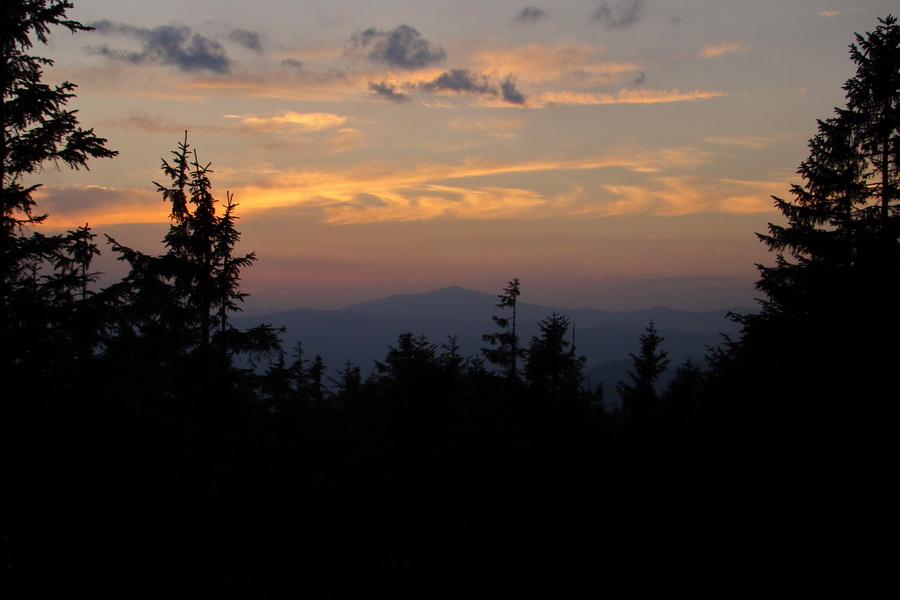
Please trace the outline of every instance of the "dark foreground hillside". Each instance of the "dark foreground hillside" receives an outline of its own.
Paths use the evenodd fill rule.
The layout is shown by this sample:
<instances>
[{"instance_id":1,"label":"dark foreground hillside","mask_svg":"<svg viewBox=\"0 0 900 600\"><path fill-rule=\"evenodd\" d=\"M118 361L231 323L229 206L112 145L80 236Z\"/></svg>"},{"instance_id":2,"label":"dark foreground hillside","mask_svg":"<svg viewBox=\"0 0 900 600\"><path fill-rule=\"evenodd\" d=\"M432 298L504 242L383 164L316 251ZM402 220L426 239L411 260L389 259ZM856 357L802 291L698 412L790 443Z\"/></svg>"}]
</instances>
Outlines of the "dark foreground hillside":
<instances>
[{"instance_id":1,"label":"dark foreground hillside","mask_svg":"<svg viewBox=\"0 0 900 600\"><path fill-rule=\"evenodd\" d=\"M833 439L864 442L861 419L789 414L776 418L752 405L698 405L668 419L629 420L580 405L550 405L500 387L471 396L400 391L393 397L341 409L329 404L301 403L276 413L236 398L217 398L209 406L182 397L171 403L146 403L126 397L81 398L76 402L34 397L12 432L14 456L5 455L4 515L14 515L5 534L4 579L27 598L46 590L84 589L102 597L157 597L174 593L196 597L270 598L275 597L358 598L614 596L700 592L763 592L775 585L798 592L842 582L869 517L863 510L870 489L859 463L867 452Z\"/></svg>"}]
</instances>

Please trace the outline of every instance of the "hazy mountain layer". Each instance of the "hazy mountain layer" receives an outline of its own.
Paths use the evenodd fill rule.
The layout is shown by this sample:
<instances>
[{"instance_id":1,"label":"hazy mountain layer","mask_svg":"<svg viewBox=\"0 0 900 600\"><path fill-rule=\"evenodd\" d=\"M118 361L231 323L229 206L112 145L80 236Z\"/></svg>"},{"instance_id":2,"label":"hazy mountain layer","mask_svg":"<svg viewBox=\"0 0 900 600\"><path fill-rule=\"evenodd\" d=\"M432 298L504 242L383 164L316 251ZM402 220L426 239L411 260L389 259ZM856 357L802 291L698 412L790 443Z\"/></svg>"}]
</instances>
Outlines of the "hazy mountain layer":
<instances>
[{"instance_id":1,"label":"hazy mountain layer","mask_svg":"<svg viewBox=\"0 0 900 600\"><path fill-rule=\"evenodd\" d=\"M495 331L492 315L511 316L494 307L499 299L494 295L453 286L425 293L396 295L335 310L298 309L258 316L234 318L235 325L241 328L264 322L287 330L283 336L285 347L292 350L300 340L308 358L321 355L331 374L347 361L360 365L366 374L371 370L375 360L381 360L400 334L406 332L425 336L434 344L446 343L449 336L456 335L462 353L467 356L478 355L483 344L481 335ZM517 306L517 320L523 347L538 330L538 323L555 311L570 318L573 325L577 352L587 357L586 374L593 386L602 381L609 395L630 365L629 354L639 350L638 338L652 319L665 340L663 346L672 361L669 371L688 357L701 364L709 346L721 344L723 333L735 333L738 327L726 318L728 310L690 312L661 307L634 311L612 312L594 309L575 309L535 305L520 301Z\"/></svg>"}]
</instances>

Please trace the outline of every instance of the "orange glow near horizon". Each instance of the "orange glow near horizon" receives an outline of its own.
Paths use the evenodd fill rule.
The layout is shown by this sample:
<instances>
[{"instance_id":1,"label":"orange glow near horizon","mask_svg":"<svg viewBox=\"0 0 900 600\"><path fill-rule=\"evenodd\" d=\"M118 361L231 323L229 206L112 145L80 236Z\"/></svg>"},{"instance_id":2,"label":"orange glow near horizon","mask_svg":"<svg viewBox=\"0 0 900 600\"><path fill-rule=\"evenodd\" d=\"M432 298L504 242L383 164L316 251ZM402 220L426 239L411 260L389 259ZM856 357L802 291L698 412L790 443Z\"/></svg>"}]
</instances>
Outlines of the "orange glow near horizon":
<instances>
[{"instance_id":1,"label":"orange glow near horizon","mask_svg":"<svg viewBox=\"0 0 900 600\"><path fill-rule=\"evenodd\" d=\"M70 80L78 85L69 107L119 154L113 161L90 161L90 171L47 170L27 175L25 184L38 184L36 214L50 214L45 226L59 231L87 224L106 230L145 236L141 243L157 244L169 223L169 209L152 184L165 178L158 168L187 132L202 162L211 162L214 197L233 192L249 250L259 251L259 283L283 277L285 289L331 286L356 294L464 283L479 290L517 274L534 286L586 299L598 280L667 281L658 290L690 290L683 277L702 282L751 273L766 256L755 235L778 216L769 197L788 195L819 119L828 118L844 98L843 84L853 70L845 46L875 24L875 0L853 9L814 10L802 3L729 3L728 8L650 3L626 19L602 19L579 3L557 3L533 22L515 18L519 11L485 2L450 8L385 0L364 10L346 0L275 7L265 2L224 6L204 0L183 4L170 24L148 5L77 0L71 17L86 24L107 20L110 26L67 36L55 31L35 52L54 61L43 74L48 85ZM640 305L651 287L634 284L630 298ZM185 36L160 39L172 24ZM716 286L699 283L698 296ZM321 297L341 295L320 288Z\"/></svg>"}]
</instances>

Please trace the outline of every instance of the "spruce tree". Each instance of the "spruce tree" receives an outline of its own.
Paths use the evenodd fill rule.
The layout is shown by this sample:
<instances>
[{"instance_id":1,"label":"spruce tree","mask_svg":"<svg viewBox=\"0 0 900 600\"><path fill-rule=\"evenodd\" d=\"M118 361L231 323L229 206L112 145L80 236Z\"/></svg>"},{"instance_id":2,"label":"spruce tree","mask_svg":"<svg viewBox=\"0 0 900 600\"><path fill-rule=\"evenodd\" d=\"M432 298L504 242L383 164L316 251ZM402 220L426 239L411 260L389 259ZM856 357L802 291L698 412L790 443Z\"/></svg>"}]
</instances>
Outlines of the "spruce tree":
<instances>
[{"instance_id":1,"label":"spruce tree","mask_svg":"<svg viewBox=\"0 0 900 600\"><path fill-rule=\"evenodd\" d=\"M540 335L532 337L529 346L525 352L524 376L532 390L542 397L551 400L558 400L563 398L574 399L580 391L586 357L576 355L574 344L566 339L570 325L570 319L553 311L552 315L539 323Z\"/></svg>"},{"instance_id":2,"label":"spruce tree","mask_svg":"<svg viewBox=\"0 0 900 600\"><path fill-rule=\"evenodd\" d=\"M516 380L518 376L517 362L522 353L519 347L517 329L517 298L521 295L519 278L515 278L507 283L502 294L498 295L499 303L495 306L502 310L509 308L512 312L509 317L492 316L492 319L501 331L491 334L482 335L482 341L489 343L492 347L482 348L482 352L489 361L503 368L510 380Z\"/></svg>"},{"instance_id":3,"label":"spruce tree","mask_svg":"<svg viewBox=\"0 0 900 600\"><path fill-rule=\"evenodd\" d=\"M255 254L234 255L240 236L235 227L233 196L229 193L222 213L217 215L218 203L212 192L210 164L201 163L184 136L171 160L162 160L162 169L171 182L156 185L164 200L170 203L172 224L163 240L167 250L162 256L151 256L129 248L110 238L113 250L132 267L124 280L107 289L105 296L118 320L111 345L135 344L140 352L153 356L152 363L173 374L192 372L189 378L207 394L214 380L218 386L233 374L232 357L236 354L247 355L250 365L255 366L257 360L277 358L281 351L278 329L263 325L244 331L236 331L228 323L229 314L237 310L246 296L239 288L241 270L255 263ZM195 359L191 369L182 359L189 356Z\"/></svg>"},{"instance_id":4,"label":"spruce tree","mask_svg":"<svg viewBox=\"0 0 900 600\"><path fill-rule=\"evenodd\" d=\"M757 287L766 294L765 311L795 317L822 316L830 319L839 318L842 312L852 313L854 301L860 299L860 284L867 295L873 292L871 277L878 277L877 269L893 269L897 261L900 205L900 30L894 16L880 20L880 26L865 37L857 35L857 44L851 45L851 57L857 66L857 74L843 86L847 93L847 108L836 109L836 116L820 121L818 134L809 142L810 154L798 170L806 184L792 186L792 200L775 199L776 207L786 218L786 225L769 224L769 234L761 234L760 239L777 254L775 267L759 267L762 275Z\"/></svg>"},{"instance_id":5,"label":"spruce tree","mask_svg":"<svg viewBox=\"0 0 900 600\"><path fill-rule=\"evenodd\" d=\"M414 336L410 331L399 335L396 347L390 345L384 361L375 361L375 369L379 376L381 385L398 395L415 395L432 390L440 381L440 365L437 355L437 347L428 341L424 335Z\"/></svg>"},{"instance_id":6,"label":"spruce tree","mask_svg":"<svg viewBox=\"0 0 900 600\"><path fill-rule=\"evenodd\" d=\"M659 403L659 397L656 387L660 377L669 364L668 353L659 349L660 344L665 340L658 333L652 320L640 338L640 354L629 354L633 362L632 370L626 371L631 384L620 381L616 385L621 398L623 412L633 416L644 417L657 411Z\"/></svg>"},{"instance_id":7,"label":"spruce tree","mask_svg":"<svg viewBox=\"0 0 900 600\"><path fill-rule=\"evenodd\" d=\"M849 51L857 73L845 83L846 107L835 109L835 116L818 121L818 132L809 142L810 154L798 171L805 183L792 186L790 199L775 198L775 205L785 218L784 224L772 224L759 238L776 256L774 266L759 266L761 276L756 287L765 294L760 313L736 317L745 326L741 340L730 349L781 382L796 380L800 373L805 381L818 380L822 389L837 389L824 381L842 380L844 389L852 385L848 373L858 374L861 369L881 371L876 365L888 366L889 359L877 341L895 338L898 330L894 313L900 285L900 55L900 28L895 17L887 16L873 32L857 36Z\"/></svg>"},{"instance_id":8,"label":"spruce tree","mask_svg":"<svg viewBox=\"0 0 900 600\"><path fill-rule=\"evenodd\" d=\"M52 305L55 298L73 294L83 301L86 297L91 253L83 254L82 233L74 232L67 236L26 235L28 230L44 221L47 216L35 212L34 192L41 186L25 180L48 163L75 169L87 168L88 159L112 157L118 153L106 148L106 140L79 126L75 111L65 107L74 96L75 84L66 81L57 85L42 83L43 68L53 64L51 60L29 54L35 42L46 43L52 27L60 26L74 33L91 29L65 16L72 3L41 0L7 0L0 12L0 175L0 353L0 373L14 366L19 370L17 378L29 378L22 370L30 355L39 366L67 353L58 335L68 336L54 321L58 306ZM42 377L46 375L36 371L29 376Z\"/></svg>"}]
</instances>

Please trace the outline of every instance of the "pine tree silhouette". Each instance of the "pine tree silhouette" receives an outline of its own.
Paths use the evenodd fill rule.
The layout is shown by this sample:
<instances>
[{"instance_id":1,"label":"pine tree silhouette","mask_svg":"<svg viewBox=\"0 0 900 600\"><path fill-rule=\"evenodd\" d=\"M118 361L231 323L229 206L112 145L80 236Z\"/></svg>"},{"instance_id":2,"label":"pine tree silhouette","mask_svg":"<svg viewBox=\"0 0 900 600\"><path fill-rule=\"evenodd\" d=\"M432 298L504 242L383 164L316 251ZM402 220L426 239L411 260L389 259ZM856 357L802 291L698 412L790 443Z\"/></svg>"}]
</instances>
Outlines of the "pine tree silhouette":
<instances>
[{"instance_id":1,"label":"pine tree silhouette","mask_svg":"<svg viewBox=\"0 0 900 600\"><path fill-rule=\"evenodd\" d=\"M900 332L894 310L900 287L900 28L894 16L883 17L874 31L858 36L849 53L858 70L845 84L847 107L836 109L836 115L818 122L818 134L809 141L810 154L798 170L805 183L791 188L792 199L775 198L775 205L787 220L785 225L770 224L768 233L758 235L763 243L776 254L774 266L759 266L761 275L756 287L765 294L760 313L735 317L743 326L742 338L730 349L780 387L790 386L813 402L816 395L825 395L840 403L847 394L857 395L859 383L878 388L870 376L857 381L859 372L868 372L883 378L891 368L891 356L879 349L881 339L895 339Z\"/></svg>"},{"instance_id":2,"label":"pine tree silhouette","mask_svg":"<svg viewBox=\"0 0 900 600\"><path fill-rule=\"evenodd\" d=\"M515 278L507 283L502 294L498 295L499 303L495 306L502 310L511 309L511 315L507 317L492 316L492 320L501 331L491 334L482 335L482 341L489 343L492 347L482 348L482 352L488 361L501 367L512 382L518 379L517 363L522 353L519 347L519 341L517 331L517 300L521 293L519 279Z\"/></svg>"},{"instance_id":3,"label":"pine tree silhouette","mask_svg":"<svg viewBox=\"0 0 900 600\"><path fill-rule=\"evenodd\" d=\"M659 346L664 340L658 333L652 320L640 338L640 354L629 354L633 362L633 368L626 373L632 383L618 382L616 386L622 401L622 409L626 414L638 417L644 417L658 411L659 397L656 386L660 376L666 369L669 363L667 351L659 350Z\"/></svg>"},{"instance_id":4,"label":"pine tree silhouette","mask_svg":"<svg viewBox=\"0 0 900 600\"><path fill-rule=\"evenodd\" d=\"M73 33L92 29L66 17L72 3L40 0L11 0L4 3L0 23L0 101L2 108L0 127L0 376L6 381L12 381L11 369L18 369L15 379L44 378L40 371L57 357L64 358L70 351L67 338L69 322L62 320L53 302L65 298L70 310L72 300L86 300L90 261L94 253L81 242L89 238L88 227L65 235L46 236L38 233L28 236L26 231L42 223L47 215L37 213L33 195L40 184L25 185L24 178L50 163L76 169L87 168L89 159L113 157L118 153L106 148L106 140L79 126L75 111L65 108L74 96L75 84L66 81L55 86L42 83L44 66L53 66L53 61L28 53L36 42L47 44L52 27L60 26ZM28 374L25 363L38 371Z\"/></svg>"}]
</instances>

